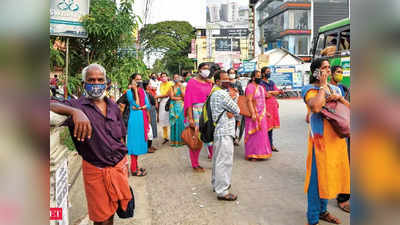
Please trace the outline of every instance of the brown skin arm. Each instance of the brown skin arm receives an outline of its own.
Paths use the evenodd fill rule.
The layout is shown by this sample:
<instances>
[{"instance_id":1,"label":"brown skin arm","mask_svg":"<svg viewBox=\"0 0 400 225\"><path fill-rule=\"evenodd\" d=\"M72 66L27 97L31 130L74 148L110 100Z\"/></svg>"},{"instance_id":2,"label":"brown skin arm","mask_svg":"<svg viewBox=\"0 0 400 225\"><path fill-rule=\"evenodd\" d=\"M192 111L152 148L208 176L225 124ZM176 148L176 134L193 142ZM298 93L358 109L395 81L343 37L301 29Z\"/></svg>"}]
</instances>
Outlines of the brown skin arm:
<instances>
[{"instance_id":1,"label":"brown skin arm","mask_svg":"<svg viewBox=\"0 0 400 225\"><path fill-rule=\"evenodd\" d=\"M147 111L148 123L151 124L151 120L150 113L147 109Z\"/></svg>"},{"instance_id":2,"label":"brown skin arm","mask_svg":"<svg viewBox=\"0 0 400 225\"><path fill-rule=\"evenodd\" d=\"M253 94L248 94L247 97L248 106L250 110L250 112L252 115L252 119L255 120L256 118L256 113L255 108L253 104Z\"/></svg>"},{"instance_id":3,"label":"brown skin arm","mask_svg":"<svg viewBox=\"0 0 400 225\"><path fill-rule=\"evenodd\" d=\"M339 95L333 94L334 95L330 95L327 99L328 103L330 101L338 101L350 108L350 104L344 97Z\"/></svg>"},{"instance_id":4,"label":"brown skin arm","mask_svg":"<svg viewBox=\"0 0 400 225\"><path fill-rule=\"evenodd\" d=\"M74 130L73 134L75 138L79 141L83 141L87 138L90 139L92 134L92 129L91 124L87 116L79 109L68 106L60 103L50 102L50 110L58 114L69 116L71 116L74 124Z\"/></svg>"},{"instance_id":5,"label":"brown skin arm","mask_svg":"<svg viewBox=\"0 0 400 225\"><path fill-rule=\"evenodd\" d=\"M190 126L194 128L195 127L195 123L193 117L193 108L191 105L189 108L188 106L187 112L189 120Z\"/></svg>"},{"instance_id":6,"label":"brown skin arm","mask_svg":"<svg viewBox=\"0 0 400 225\"><path fill-rule=\"evenodd\" d=\"M280 91L268 91L269 94L276 96L280 94L282 92Z\"/></svg>"},{"instance_id":7,"label":"brown skin arm","mask_svg":"<svg viewBox=\"0 0 400 225\"><path fill-rule=\"evenodd\" d=\"M126 105L124 104L119 104L119 106L121 114L122 115L125 109Z\"/></svg>"},{"instance_id":8,"label":"brown skin arm","mask_svg":"<svg viewBox=\"0 0 400 225\"><path fill-rule=\"evenodd\" d=\"M313 113L319 113L322 109L322 108L326 103L325 97L325 93L324 89L320 89L315 97L312 98L307 101L307 104L310 108Z\"/></svg>"},{"instance_id":9,"label":"brown skin arm","mask_svg":"<svg viewBox=\"0 0 400 225\"><path fill-rule=\"evenodd\" d=\"M182 100L183 100L183 98L179 96L175 96L174 88L171 88L169 91L169 95L170 99L175 101Z\"/></svg>"}]
</instances>

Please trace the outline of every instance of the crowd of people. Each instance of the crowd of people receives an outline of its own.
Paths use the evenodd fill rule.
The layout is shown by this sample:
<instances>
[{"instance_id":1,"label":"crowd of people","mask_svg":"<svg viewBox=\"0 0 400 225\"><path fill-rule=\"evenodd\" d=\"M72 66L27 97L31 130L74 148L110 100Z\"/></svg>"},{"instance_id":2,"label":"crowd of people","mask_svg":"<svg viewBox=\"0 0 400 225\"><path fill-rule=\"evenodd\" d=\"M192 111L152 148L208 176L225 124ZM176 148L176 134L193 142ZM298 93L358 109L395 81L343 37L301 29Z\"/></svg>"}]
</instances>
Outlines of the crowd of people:
<instances>
[{"instance_id":1,"label":"crowd of people","mask_svg":"<svg viewBox=\"0 0 400 225\"><path fill-rule=\"evenodd\" d=\"M212 162L212 176L211 183L218 200L234 201L238 196L230 192L234 149L243 140L245 153L244 158L250 162L270 159L273 152L279 151L273 140L273 130L280 127L279 106L276 96L282 93L270 78L271 70L267 67L253 71L248 79L240 78L234 69L222 70L215 64L201 63L196 74L187 72L169 77L167 73L151 74L149 81L144 81L142 75L136 73L131 76L128 88L116 102L106 96L107 84L106 71L100 64L92 64L83 69L82 73L85 95L77 99L71 99L61 102L51 102L51 110L57 113L70 116L66 123L68 125L78 152L83 158L83 175L90 217L97 224L112 224L114 214L119 202L124 210L131 197L128 182L128 174L140 177L146 176L148 171L138 165L138 156L156 151L152 141L158 137L158 128L162 128L162 146L167 144L173 147L182 147L184 143L181 137L183 130L189 127L199 131L199 122L204 104L210 100L212 116L215 126L213 142L203 143ZM327 211L327 199L339 196L338 203L341 208L349 211L350 176L349 165L349 140L342 139L333 131L329 124L319 113L327 101L340 101L350 108L348 89L339 85L343 70L339 67L331 68L335 71L332 75L328 60L315 60L311 66L310 84L303 89L302 94L308 109L306 119L310 131L305 188L308 198L307 218L310 225L317 224L320 219L339 224L339 220ZM205 172L199 162L201 149L188 149L190 162L194 172ZM242 116L238 102L240 98L245 99L245 105L252 116ZM130 155L130 164L127 160L126 154ZM327 77L332 77L329 85ZM314 71L320 71L316 76Z\"/></svg>"}]
</instances>

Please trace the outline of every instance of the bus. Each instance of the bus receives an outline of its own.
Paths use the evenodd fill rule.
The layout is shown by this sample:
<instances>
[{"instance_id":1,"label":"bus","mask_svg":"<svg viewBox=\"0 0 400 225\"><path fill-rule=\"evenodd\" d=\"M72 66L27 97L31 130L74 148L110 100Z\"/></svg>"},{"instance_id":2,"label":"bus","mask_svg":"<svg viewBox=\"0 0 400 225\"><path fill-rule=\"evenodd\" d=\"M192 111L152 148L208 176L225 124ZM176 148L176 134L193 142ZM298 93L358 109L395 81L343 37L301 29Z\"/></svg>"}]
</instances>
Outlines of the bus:
<instances>
[{"instance_id":1,"label":"bus","mask_svg":"<svg viewBox=\"0 0 400 225\"><path fill-rule=\"evenodd\" d=\"M314 41L314 44L312 52L312 56L313 60L317 58L325 58L329 60L331 66L339 65L343 67L343 79L341 83L350 88L350 72L351 68L350 61L351 54L350 35L350 19L346 18L320 27L318 34Z\"/></svg>"}]
</instances>

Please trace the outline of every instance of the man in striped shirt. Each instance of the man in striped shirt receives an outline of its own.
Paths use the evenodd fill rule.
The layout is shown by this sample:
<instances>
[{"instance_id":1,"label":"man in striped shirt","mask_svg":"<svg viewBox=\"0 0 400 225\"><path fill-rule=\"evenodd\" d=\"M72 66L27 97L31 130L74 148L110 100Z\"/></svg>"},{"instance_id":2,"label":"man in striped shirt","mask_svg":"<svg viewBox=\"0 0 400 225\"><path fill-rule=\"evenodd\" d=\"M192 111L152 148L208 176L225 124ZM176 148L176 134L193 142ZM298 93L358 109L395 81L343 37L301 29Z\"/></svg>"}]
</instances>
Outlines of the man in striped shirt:
<instances>
[{"instance_id":1,"label":"man in striped shirt","mask_svg":"<svg viewBox=\"0 0 400 225\"><path fill-rule=\"evenodd\" d=\"M226 71L220 70L215 72L214 79L216 85L213 90L210 98L210 102L213 122L215 122L219 119L218 123L215 125L213 150L214 150L213 158L212 179L212 185L217 195L218 200L236 201L237 196L229 192L229 189L231 185L231 178L233 162L233 152L234 148L233 139L235 135L235 116L239 117L239 108L236 102L238 96L229 94L228 89L231 84L229 77Z\"/></svg>"}]
</instances>

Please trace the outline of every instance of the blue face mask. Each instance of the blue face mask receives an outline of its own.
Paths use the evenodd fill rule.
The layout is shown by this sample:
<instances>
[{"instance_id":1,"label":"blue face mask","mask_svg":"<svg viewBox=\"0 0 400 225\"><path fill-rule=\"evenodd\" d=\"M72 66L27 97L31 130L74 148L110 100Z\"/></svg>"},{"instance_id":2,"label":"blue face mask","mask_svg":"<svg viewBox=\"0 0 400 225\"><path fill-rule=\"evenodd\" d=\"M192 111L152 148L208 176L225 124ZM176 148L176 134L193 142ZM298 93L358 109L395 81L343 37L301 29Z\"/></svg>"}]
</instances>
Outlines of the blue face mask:
<instances>
[{"instance_id":1,"label":"blue face mask","mask_svg":"<svg viewBox=\"0 0 400 225\"><path fill-rule=\"evenodd\" d=\"M85 83L84 88L85 86L85 90L89 98L96 99L100 99L104 97L105 96L106 84L91 84Z\"/></svg>"}]
</instances>

